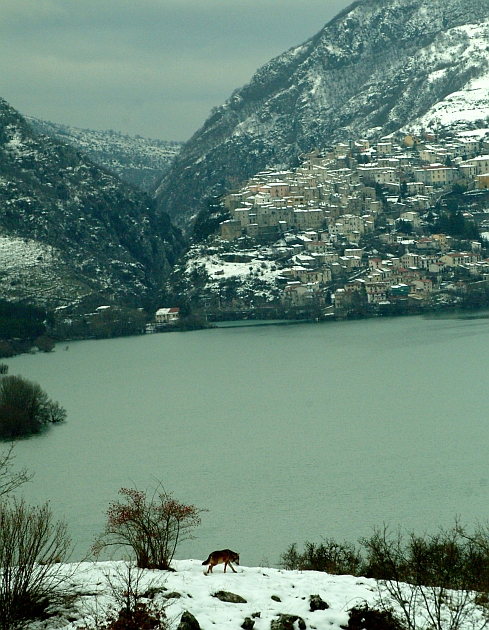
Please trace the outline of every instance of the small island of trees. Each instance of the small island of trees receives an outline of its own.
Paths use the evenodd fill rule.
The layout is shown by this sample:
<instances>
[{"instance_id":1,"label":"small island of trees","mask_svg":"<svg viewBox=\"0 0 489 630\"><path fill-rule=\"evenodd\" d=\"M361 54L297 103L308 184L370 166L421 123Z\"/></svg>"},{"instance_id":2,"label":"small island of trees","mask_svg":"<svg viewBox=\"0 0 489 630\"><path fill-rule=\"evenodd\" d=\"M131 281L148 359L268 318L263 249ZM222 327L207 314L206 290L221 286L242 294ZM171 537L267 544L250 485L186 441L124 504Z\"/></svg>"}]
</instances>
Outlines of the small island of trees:
<instances>
[{"instance_id":1,"label":"small island of trees","mask_svg":"<svg viewBox=\"0 0 489 630\"><path fill-rule=\"evenodd\" d=\"M38 433L44 426L61 422L66 419L66 410L56 402L50 399L47 394L38 383L27 380L20 376L11 376L5 375L5 367L3 363L0 367L1 378L0 376L0 439L10 439Z\"/></svg>"}]
</instances>

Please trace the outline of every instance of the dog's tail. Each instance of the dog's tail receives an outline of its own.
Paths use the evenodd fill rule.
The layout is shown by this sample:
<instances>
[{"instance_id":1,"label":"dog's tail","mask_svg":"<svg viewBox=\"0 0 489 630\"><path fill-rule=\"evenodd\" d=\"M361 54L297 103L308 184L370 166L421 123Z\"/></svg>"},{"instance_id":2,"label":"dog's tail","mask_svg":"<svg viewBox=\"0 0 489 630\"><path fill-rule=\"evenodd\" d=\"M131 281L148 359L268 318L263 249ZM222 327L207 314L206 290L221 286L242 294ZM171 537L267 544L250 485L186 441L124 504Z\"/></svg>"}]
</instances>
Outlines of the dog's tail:
<instances>
[{"instance_id":1,"label":"dog's tail","mask_svg":"<svg viewBox=\"0 0 489 630\"><path fill-rule=\"evenodd\" d=\"M203 563L202 561L202 565L208 565L210 561L211 557L209 554L209 556Z\"/></svg>"}]
</instances>

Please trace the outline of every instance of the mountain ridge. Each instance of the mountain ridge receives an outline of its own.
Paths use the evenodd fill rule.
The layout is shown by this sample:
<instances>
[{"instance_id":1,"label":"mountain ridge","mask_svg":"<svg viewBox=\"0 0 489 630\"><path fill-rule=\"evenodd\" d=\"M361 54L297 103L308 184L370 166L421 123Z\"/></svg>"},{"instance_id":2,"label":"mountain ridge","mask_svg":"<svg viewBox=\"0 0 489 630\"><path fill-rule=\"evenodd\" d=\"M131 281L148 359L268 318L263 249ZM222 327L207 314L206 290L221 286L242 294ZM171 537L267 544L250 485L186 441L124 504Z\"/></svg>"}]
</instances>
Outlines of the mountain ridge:
<instances>
[{"instance_id":1,"label":"mountain ridge","mask_svg":"<svg viewBox=\"0 0 489 630\"><path fill-rule=\"evenodd\" d=\"M5 298L19 300L25 300L51 308L87 300L94 303L115 303L138 306L156 295L183 247L183 238L165 213L157 212L152 198L92 162L80 152L70 146L34 133L24 118L4 100L0 98L0 254L8 261L8 252L16 252L15 260L3 266L0 276L0 289Z\"/></svg>"},{"instance_id":2,"label":"mountain ridge","mask_svg":"<svg viewBox=\"0 0 489 630\"><path fill-rule=\"evenodd\" d=\"M79 128L30 117L25 117L28 123L37 135L43 134L67 144L82 152L93 162L117 175L125 182L137 186L146 192L151 192L157 184L158 178L169 169L172 162L183 143L150 139L139 136L133 137L112 130L100 131Z\"/></svg>"}]
</instances>

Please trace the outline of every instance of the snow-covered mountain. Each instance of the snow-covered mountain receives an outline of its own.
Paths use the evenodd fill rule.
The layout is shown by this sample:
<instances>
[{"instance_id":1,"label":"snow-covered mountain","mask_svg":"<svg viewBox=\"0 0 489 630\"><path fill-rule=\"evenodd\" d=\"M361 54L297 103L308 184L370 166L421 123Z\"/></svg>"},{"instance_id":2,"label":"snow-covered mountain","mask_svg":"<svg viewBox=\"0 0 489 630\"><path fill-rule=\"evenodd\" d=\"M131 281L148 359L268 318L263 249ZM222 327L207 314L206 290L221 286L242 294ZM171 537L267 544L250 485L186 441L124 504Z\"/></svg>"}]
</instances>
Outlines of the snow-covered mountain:
<instances>
[{"instance_id":1,"label":"snow-covered mountain","mask_svg":"<svg viewBox=\"0 0 489 630\"><path fill-rule=\"evenodd\" d=\"M115 173L123 180L148 192L152 190L161 177L168 169L184 143L149 139L138 136L132 137L111 130L105 131L97 131L73 127L41 120L34 118L26 117L27 121L36 133L44 134L71 145L85 154L95 163Z\"/></svg>"},{"instance_id":2,"label":"snow-covered mountain","mask_svg":"<svg viewBox=\"0 0 489 630\"><path fill-rule=\"evenodd\" d=\"M50 307L71 304L84 300L91 302L114 302L127 305L139 305L157 292L182 248L182 238L165 213L156 213L154 200L146 194L123 182L116 176L97 166L73 148L44 136L37 136L21 115L0 98L0 290L4 298L27 301Z\"/></svg>"},{"instance_id":3,"label":"snow-covered mountain","mask_svg":"<svg viewBox=\"0 0 489 630\"><path fill-rule=\"evenodd\" d=\"M156 191L160 205L181 224L188 224L207 196L224 193L266 166L288 165L300 153L354 137L378 137L408 126L448 120L485 118L489 113L487 88L489 73L489 0L362 0L353 4L335 18L310 40L274 59L257 71L250 83L238 90L221 106L215 109L204 125L184 146Z\"/></svg>"}]
</instances>

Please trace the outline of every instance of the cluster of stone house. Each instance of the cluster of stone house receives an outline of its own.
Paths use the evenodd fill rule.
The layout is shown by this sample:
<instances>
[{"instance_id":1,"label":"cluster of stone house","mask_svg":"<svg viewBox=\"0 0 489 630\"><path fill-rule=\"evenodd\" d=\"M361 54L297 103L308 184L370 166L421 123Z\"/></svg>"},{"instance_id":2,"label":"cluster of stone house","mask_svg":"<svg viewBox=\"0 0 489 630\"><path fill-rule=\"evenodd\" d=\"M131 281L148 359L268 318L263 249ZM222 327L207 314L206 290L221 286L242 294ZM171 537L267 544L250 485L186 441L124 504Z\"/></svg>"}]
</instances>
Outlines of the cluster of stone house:
<instances>
[{"instance_id":1,"label":"cluster of stone house","mask_svg":"<svg viewBox=\"0 0 489 630\"><path fill-rule=\"evenodd\" d=\"M439 279L443 271L457 267L462 267L473 275L485 279L489 279L489 260L483 260L479 251L478 244L474 242L474 251L466 252L455 252L424 254L417 252L407 252L399 258L391 257L385 260L374 257L368 258L368 269L359 277L336 290L333 296L335 307L342 309L350 299L353 291L364 291L368 304L378 304L407 297L419 301L430 299L432 292L440 288ZM463 283L447 283L446 290L462 289Z\"/></svg>"},{"instance_id":2,"label":"cluster of stone house","mask_svg":"<svg viewBox=\"0 0 489 630\"><path fill-rule=\"evenodd\" d=\"M272 240L289 231L328 229L333 234L343 234L352 242L358 242L362 234L374 229L375 219L382 210L382 202L376 198L375 184L380 184L390 192L396 201L402 196L399 210L426 210L442 188L457 182L465 183L470 187L485 188L489 187L489 153L489 140L461 137L442 143L434 141L422 144L419 140L410 135L403 138L401 143L388 138L372 146L365 140L336 145L332 151L321 157L318 152L303 156L301 166L293 171L264 171L251 178L244 187L226 197L225 202L232 218L221 224L221 238L232 241L244 235Z\"/></svg>"},{"instance_id":3,"label":"cluster of stone house","mask_svg":"<svg viewBox=\"0 0 489 630\"><path fill-rule=\"evenodd\" d=\"M254 176L243 189L226 197L225 202L232 218L221 224L221 237L227 240L233 240L243 235L255 238L267 238L271 240L291 231L322 230L326 225L332 234L345 234L353 242L358 242L362 234L374 228L375 216L381 212L382 204L376 198L375 188L361 182L359 173L354 169L346 167L343 161L333 157L321 158L314 154L305 159L301 167L293 171L265 171Z\"/></svg>"},{"instance_id":4,"label":"cluster of stone house","mask_svg":"<svg viewBox=\"0 0 489 630\"><path fill-rule=\"evenodd\" d=\"M482 259L480 242L471 242L471 251L461 252L450 251L451 238L443 234L417 240L410 239L407 253L399 257L390 256L386 259L365 256L362 248L348 247L343 249L343 254L331 250L331 244L321 240L321 236L328 238L328 234L309 233L299 252L292 255L290 266L281 270L280 277L284 283L283 301L286 305L297 306L304 305L313 300L323 305L327 300L327 288L338 285L342 278L354 278L332 292L331 300L335 307L342 309L351 296L352 291L362 291L368 305L409 297L418 301L429 300L433 291L440 289L443 272L459 267L474 277L489 280L489 259ZM313 243L326 245L325 251L314 251Z\"/></svg>"},{"instance_id":5,"label":"cluster of stone house","mask_svg":"<svg viewBox=\"0 0 489 630\"><path fill-rule=\"evenodd\" d=\"M421 215L429 210L444 188L458 181L470 188L488 188L489 182L489 140L462 136L440 143L433 136L423 143L409 135L396 140L387 137L372 147L366 139L337 145L329 152L320 156L317 151L301 157L301 166L293 171L263 171L252 178L238 191L227 196L224 202L232 217L220 225L221 238L230 241L246 236L267 242L293 238L291 266L280 272L285 285L283 298L286 303L297 305L313 300L323 300L326 288L343 275L356 278L332 294L333 303L338 306L350 299L352 291L363 290L370 304L408 296L424 300L438 285L437 280L445 269L462 266L475 276L489 277L489 262L481 260L481 244L473 242L471 252L452 252L450 237L443 234L409 240L397 227L399 221L409 223L415 232L421 227ZM390 227L380 236L387 242L401 242L409 252L400 258L366 260L358 245L363 236L375 230L379 218L386 210L390 211L382 220ZM383 199L377 198L376 184L381 184L388 195Z\"/></svg>"}]
</instances>

